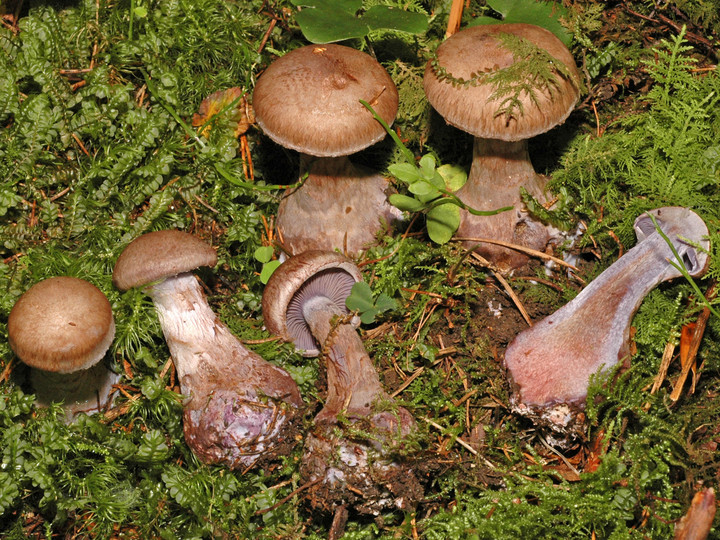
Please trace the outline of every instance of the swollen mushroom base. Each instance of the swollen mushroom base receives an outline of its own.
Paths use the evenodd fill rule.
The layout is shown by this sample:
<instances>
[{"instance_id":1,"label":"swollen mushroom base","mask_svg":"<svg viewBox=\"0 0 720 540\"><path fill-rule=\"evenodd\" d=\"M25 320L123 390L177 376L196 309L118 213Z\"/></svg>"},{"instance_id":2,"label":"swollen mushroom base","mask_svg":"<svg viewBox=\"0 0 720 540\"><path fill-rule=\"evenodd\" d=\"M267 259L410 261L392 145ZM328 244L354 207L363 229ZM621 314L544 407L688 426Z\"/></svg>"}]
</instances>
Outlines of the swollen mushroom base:
<instances>
[{"instance_id":1,"label":"swollen mushroom base","mask_svg":"<svg viewBox=\"0 0 720 540\"><path fill-rule=\"evenodd\" d=\"M407 410L397 405L383 389L378 376L353 323L353 317L346 308L345 301L355 283L361 280L360 270L346 258L336 253L312 251L290 258L276 270L268 283L263 296L263 314L269 330L303 349L324 355L327 365L327 396L324 406L315 418L314 428L307 436L300 470L303 479L312 485L304 493L312 509L335 514L337 520L351 507L362 513L378 516L383 510L411 509L422 496L423 490L418 479L420 464L416 457L409 457L409 442L416 430L415 421Z\"/></svg>"},{"instance_id":2,"label":"swollen mushroom base","mask_svg":"<svg viewBox=\"0 0 720 540\"><path fill-rule=\"evenodd\" d=\"M295 423L302 403L296 384L285 371L270 364L255 353L246 349L218 318L209 306L195 276L188 272L153 285L145 289L154 301L167 343L175 363L182 393L187 397L184 406L184 430L187 443L202 461L224 464L233 469L244 469L252 466L259 460L271 459L287 452L294 443Z\"/></svg>"},{"instance_id":3,"label":"swollen mushroom base","mask_svg":"<svg viewBox=\"0 0 720 540\"><path fill-rule=\"evenodd\" d=\"M414 419L405 408L397 406L382 388L377 374L357 332L349 323L343 321L343 313L330 300L321 297L305 303L304 314L315 338L327 349L327 365L328 393L325 405L315 419L315 429L307 436L300 471L307 481L321 481L309 491L308 499L312 507L330 512L347 505L362 513L377 515L385 509L410 510L424 494L411 463L399 456L405 443L403 439L412 434L416 426ZM383 406L390 410L380 411Z\"/></svg>"},{"instance_id":4,"label":"swollen mushroom base","mask_svg":"<svg viewBox=\"0 0 720 540\"><path fill-rule=\"evenodd\" d=\"M709 265L708 229L700 217L689 209L678 207L663 207L641 215L634 223L639 243L603 272L571 301L551 315L522 332L511 342L505 353L505 362L513 389L511 403L513 410L552 430L550 437L558 446L566 446L584 430L584 415L578 414L583 410L591 376L598 373L607 373L620 363L631 359L630 328L633 317L645 296L660 283L683 275L670 261L684 265L691 276L702 276ZM651 214L682 260L677 262L669 245L656 229Z\"/></svg>"}]
</instances>

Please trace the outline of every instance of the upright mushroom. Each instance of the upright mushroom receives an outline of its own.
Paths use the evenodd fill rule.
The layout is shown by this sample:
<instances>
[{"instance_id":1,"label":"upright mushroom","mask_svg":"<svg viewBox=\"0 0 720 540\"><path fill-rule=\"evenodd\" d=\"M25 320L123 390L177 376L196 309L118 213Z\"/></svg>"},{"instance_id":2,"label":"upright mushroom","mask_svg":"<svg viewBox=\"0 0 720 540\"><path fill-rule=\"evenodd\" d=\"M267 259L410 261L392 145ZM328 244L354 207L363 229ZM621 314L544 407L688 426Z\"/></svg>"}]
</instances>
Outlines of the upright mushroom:
<instances>
[{"instance_id":1,"label":"upright mushroom","mask_svg":"<svg viewBox=\"0 0 720 540\"><path fill-rule=\"evenodd\" d=\"M257 462L274 458L283 453L294 443L294 422L303 403L296 384L284 370L269 363L252 351L245 348L211 309L197 279L191 272L200 266L215 266L217 259L214 249L191 234L175 230L165 230L142 235L129 244L119 257L114 268L113 281L121 291L140 286L153 299L166 340L175 364L182 393L187 396L184 405L184 432L187 443L199 458L206 463L221 463L233 469L247 469Z\"/></svg>"},{"instance_id":2,"label":"upright mushroom","mask_svg":"<svg viewBox=\"0 0 720 540\"><path fill-rule=\"evenodd\" d=\"M378 376L348 313L345 301L355 283L362 280L358 268L342 255L330 252L310 251L290 258L277 269L267 284L263 297L263 313L267 330L292 342L307 355L324 354L327 361L328 390L325 405L315 418L315 427L306 439L300 471L306 481L317 483L307 490L309 503L315 509L332 512L341 511L348 505L363 513L377 515L384 509L410 509L423 494L412 463L396 454L406 439L415 429L415 423L408 410L397 405L383 389Z\"/></svg>"},{"instance_id":3,"label":"upright mushroom","mask_svg":"<svg viewBox=\"0 0 720 540\"><path fill-rule=\"evenodd\" d=\"M112 386L120 377L109 369L102 361L114 338L115 326L111 306L105 295L96 287L87 281L72 277L61 276L47 279L35 284L20 297L13 307L8 318L8 337L11 348L22 361L33 368L30 377L38 405L47 406L54 402L63 403L67 419L71 420L79 413L96 413L110 404Z\"/></svg>"},{"instance_id":4,"label":"upright mushroom","mask_svg":"<svg viewBox=\"0 0 720 540\"><path fill-rule=\"evenodd\" d=\"M288 190L279 206L276 225L285 247L292 255L311 249L342 250L353 256L357 255L373 242L384 223L390 223L399 217L400 212L387 201L388 180L368 169L352 164L347 157L381 140L386 132L359 100L366 100L389 125L394 119L398 105L398 94L392 79L378 62L363 52L344 46L329 44L305 46L292 51L272 63L258 80L253 93L253 105L257 121L265 133L278 144L301 153L300 179L309 174L300 187Z\"/></svg>"},{"instance_id":5,"label":"upright mushroom","mask_svg":"<svg viewBox=\"0 0 720 540\"><path fill-rule=\"evenodd\" d=\"M559 435L558 442L572 438L582 426L577 414L584 406L591 375L609 370L630 357L630 323L644 297L661 282L678 277L682 274L674 264L683 264L691 276L702 276L709 264L708 230L702 219L689 209L678 207L664 207L645 213L636 219L634 226L639 243L602 273L570 302L551 315L519 334L510 344L505 353L505 362L513 389L512 406L519 413L527 415L548 426ZM671 241L681 260L676 260L669 245L656 228L650 216L654 217L666 237Z\"/></svg>"},{"instance_id":6,"label":"upright mushroom","mask_svg":"<svg viewBox=\"0 0 720 540\"><path fill-rule=\"evenodd\" d=\"M438 47L435 58L427 64L424 79L425 91L429 101L448 123L475 136L472 166L466 183L457 193L458 197L470 207L482 210L492 210L510 206L515 208L492 216L476 216L462 210L458 236L496 239L543 251L554 233L550 227L533 219L528 213L521 199L521 187L543 204L547 201L546 186L547 178L536 173L529 158L527 140L563 122L571 112L579 96L580 76L571 54L559 39L547 30L531 24L498 24L471 27L454 34ZM516 251L490 244L481 244L476 250L506 272L527 263L527 257ZM505 75L520 67L521 63L545 63L547 77L543 78L532 72L513 73L514 80ZM471 247L476 242L466 241L465 246Z\"/></svg>"}]
</instances>

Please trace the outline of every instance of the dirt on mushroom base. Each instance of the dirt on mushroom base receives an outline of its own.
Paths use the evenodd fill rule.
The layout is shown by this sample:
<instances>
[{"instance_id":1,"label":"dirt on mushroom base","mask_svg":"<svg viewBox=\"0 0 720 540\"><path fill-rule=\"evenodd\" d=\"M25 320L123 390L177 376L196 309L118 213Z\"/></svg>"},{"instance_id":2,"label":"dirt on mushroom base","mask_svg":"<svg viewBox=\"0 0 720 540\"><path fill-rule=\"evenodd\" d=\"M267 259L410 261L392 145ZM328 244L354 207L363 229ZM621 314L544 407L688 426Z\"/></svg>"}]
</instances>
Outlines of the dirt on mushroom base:
<instances>
[{"instance_id":1,"label":"dirt on mushroom base","mask_svg":"<svg viewBox=\"0 0 720 540\"><path fill-rule=\"evenodd\" d=\"M302 411L281 400L267 397L265 403L254 394L245 400L241 399L236 390L219 389L214 391L200 410L187 408L184 413L184 430L186 439L189 445L202 461L209 463L221 463L232 469L240 469L254 467L262 467L290 453L296 445L300 434L299 421ZM249 433L248 428L255 428L255 433Z\"/></svg>"},{"instance_id":2,"label":"dirt on mushroom base","mask_svg":"<svg viewBox=\"0 0 720 540\"><path fill-rule=\"evenodd\" d=\"M412 510L425 494L420 479L421 460L415 455L408 457L401 456L404 444L402 438L397 441L372 441L373 433L369 432L365 436L356 432L365 426L372 431L375 420L358 419L351 427L355 433L349 433L338 423L323 423L317 426L307 438L300 470L302 477L314 484L306 491L305 501L313 510L331 514L339 507L349 507L361 514L377 516L384 511L396 509L408 511ZM382 447L392 445L394 451L389 452ZM380 437L386 438L388 433L381 433Z\"/></svg>"}]
</instances>

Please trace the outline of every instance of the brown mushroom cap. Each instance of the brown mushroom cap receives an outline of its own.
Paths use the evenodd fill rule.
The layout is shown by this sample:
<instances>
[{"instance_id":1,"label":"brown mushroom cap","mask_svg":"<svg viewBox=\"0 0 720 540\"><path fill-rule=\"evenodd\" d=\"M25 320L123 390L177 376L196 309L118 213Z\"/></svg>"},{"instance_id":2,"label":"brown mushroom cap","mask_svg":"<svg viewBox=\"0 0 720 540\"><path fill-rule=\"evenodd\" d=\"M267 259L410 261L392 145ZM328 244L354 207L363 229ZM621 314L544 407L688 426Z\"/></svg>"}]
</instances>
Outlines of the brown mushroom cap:
<instances>
[{"instance_id":1,"label":"brown mushroom cap","mask_svg":"<svg viewBox=\"0 0 720 540\"><path fill-rule=\"evenodd\" d=\"M385 130L358 100L366 100L389 125L393 122L398 108L398 92L392 80L384 68L366 53L341 45L328 44L305 46L290 52L272 63L258 79L253 95L253 106L258 123L269 137L282 146L319 157L330 157L348 155L359 151L382 139L386 134Z\"/></svg>"},{"instance_id":2,"label":"brown mushroom cap","mask_svg":"<svg viewBox=\"0 0 720 540\"><path fill-rule=\"evenodd\" d=\"M217 255L214 249L192 234L176 230L164 230L145 234L132 241L119 256L113 271L113 282L118 289L123 290L147 285L153 282L206 266L213 267L217 262Z\"/></svg>"},{"instance_id":3,"label":"brown mushroom cap","mask_svg":"<svg viewBox=\"0 0 720 540\"><path fill-rule=\"evenodd\" d=\"M454 85L450 80L438 76L431 62L427 65L424 78L424 85L427 98L440 115L450 124L478 137L508 141L517 141L530 138L547 131L564 121L572 110L579 97L579 86L580 76L571 54L562 42L551 32L535 25L518 23L512 24L481 25L467 28L453 35L439 46L436 53L437 64L455 79L471 80L482 74L501 70L515 63L512 52L505 48L500 38L500 34L514 34L532 43L549 54L564 65L571 74L567 79L556 72L556 86L551 93L545 88L539 88L534 92L537 103L533 102L530 95L524 92L520 96L523 114L509 119L503 114L496 114L504 98L490 98L496 89L494 85L479 81L474 85Z\"/></svg>"},{"instance_id":4,"label":"brown mushroom cap","mask_svg":"<svg viewBox=\"0 0 720 540\"><path fill-rule=\"evenodd\" d=\"M100 361L114 339L115 327L111 306L105 295L91 283L74 277L53 277L35 284L20 297L10 312L8 320L8 335L10 346L19 358L29 366L46 371L69 373L88 368Z\"/></svg>"},{"instance_id":5,"label":"brown mushroom cap","mask_svg":"<svg viewBox=\"0 0 720 540\"><path fill-rule=\"evenodd\" d=\"M348 312L344 302L355 283L362 281L362 277L358 268L352 261L337 252L317 251L306 251L289 259L277 268L269 280L264 291L262 302L262 308L265 325L268 331L288 341L292 341L305 356L317 356L319 352L318 346L303 316L303 305L310 297L323 296L332 300L341 311Z\"/></svg>"}]
</instances>

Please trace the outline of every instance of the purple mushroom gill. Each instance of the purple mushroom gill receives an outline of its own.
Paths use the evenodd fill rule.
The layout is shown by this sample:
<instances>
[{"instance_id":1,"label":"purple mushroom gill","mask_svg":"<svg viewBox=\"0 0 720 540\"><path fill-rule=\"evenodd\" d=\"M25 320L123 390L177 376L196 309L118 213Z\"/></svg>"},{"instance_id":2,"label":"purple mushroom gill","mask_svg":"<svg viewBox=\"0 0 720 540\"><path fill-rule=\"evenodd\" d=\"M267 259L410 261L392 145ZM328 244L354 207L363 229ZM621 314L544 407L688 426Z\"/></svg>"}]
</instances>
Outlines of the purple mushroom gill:
<instances>
[{"instance_id":1,"label":"purple mushroom gill","mask_svg":"<svg viewBox=\"0 0 720 540\"><path fill-rule=\"evenodd\" d=\"M361 279L359 271L348 259L336 253L322 252L307 252L291 258L278 268L268 284L263 297L263 312L268 329L290 341L307 354L323 354L327 363L327 398L323 408L316 416L314 429L307 435L300 472L305 480L315 484L305 493L311 507L328 513L349 506L362 513L377 515L385 509L411 509L423 494L412 460L402 456L408 438L416 429L415 421L407 410L395 403L382 387L379 378L348 313L344 302L353 284Z\"/></svg>"},{"instance_id":2,"label":"purple mushroom gill","mask_svg":"<svg viewBox=\"0 0 720 540\"><path fill-rule=\"evenodd\" d=\"M700 217L689 209L678 207L663 207L639 216L634 225L639 243L602 273L574 299L556 312L519 334L506 350L505 363L513 388L512 405L517 412L528 415L558 431L571 433L578 428L576 414L584 405L591 375L606 372L630 356L630 323L644 297L661 282L678 277L682 274L671 262L682 263L691 276L702 276L709 264L708 229ZM654 217L662 231L672 243L682 261L675 261L671 248L656 228L650 216Z\"/></svg>"}]
</instances>

